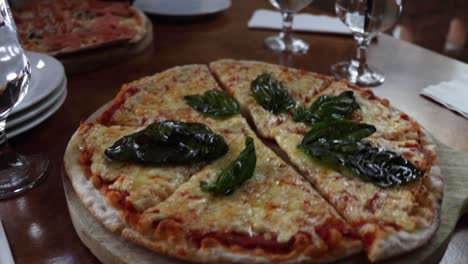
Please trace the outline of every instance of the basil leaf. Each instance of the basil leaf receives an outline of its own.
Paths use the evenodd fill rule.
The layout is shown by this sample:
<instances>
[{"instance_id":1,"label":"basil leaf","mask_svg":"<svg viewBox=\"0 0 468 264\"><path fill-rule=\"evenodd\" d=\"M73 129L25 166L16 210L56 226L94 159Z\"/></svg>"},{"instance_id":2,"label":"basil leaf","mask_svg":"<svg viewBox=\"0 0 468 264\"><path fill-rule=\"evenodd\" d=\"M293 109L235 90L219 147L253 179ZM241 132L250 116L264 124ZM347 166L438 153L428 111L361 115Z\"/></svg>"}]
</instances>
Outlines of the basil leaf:
<instances>
[{"instance_id":1,"label":"basil leaf","mask_svg":"<svg viewBox=\"0 0 468 264\"><path fill-rule=\"evenodd\" d=\"M336 119L342 120L350 117L355 109L359 109L359 106L355 99L353 91L346 91L337 96L329 95L324 95L319 97L308 109L302 106L297 107L293 113L293 120L296 122L303 122L309 125L311 125L321 121Z\"/></svg>"},{"instance_id":2,"label":"basil leaf","mask_svg":"<svg viewBox=\"0 0 468 264\"><path fill-rule=\"evenodd\" d=\"M376 129L374 126L366 124L359 124L351 121L345 120L330 120L328 121L320 122L312 126L308 133L303 137L303 143L307 144L319 141L324 144L327 142L337 143L346 142L356 142L375 133Z\"/></svg>"},{"instance_id":3,"label":"basil leaf","mask_svg":"<svg viewBox=\"0 0 468 264\"><path fill-rule=\"evenodd\" d=\"M114 161L126 161L138 163L162 165L183 164L188 164L203 161L210 161L218 158L224 155L228 150L228 146L221 135L216 134L203 124L195 123L188 123L172 121L162 121L164 122L153 123L146 128L130 135L125 136L118 140L110 147L106 149L104 153L107 158Z\"/></svg>"},{"instance_id":4,"label":"basil leaf","mask_svg":"<svg viewBox=\"0 0 468 264\"><path fill-rule=\"evenodd\" d=\"M273 77L269 74L260 74L255 80L251 82L251 91L253 96L257 103L267 110L275 114L283 113L294 107L296 104L293 98L280 82Z\"/></svg>"},{"instance_id":5,"label":"basil leaf","mask_svg":"<svg viewBox=\"0 0 468 264\"><path fill-rule=\"evenodd\" d=\"M346 164L354 174L361 176L365 180L374 182L377 185L381 187L388 187L408 183L415 180L424 174L424 172L420 170L408 160L397 153L372 146L369 144L364 143L365 147L360 150L353 158L349 158Z\"/></svg>"},{"instance_id":6,"label":"basil leaf","mask_svg":"<svg viewBox=\"0 0 468 264\"><path fill-rule=\"evenodd\" d=\"M216 119L225 119L240 113L240 106L238 102L231 96L227 92L215 90L210 90L201 95L189 95L184 97L185 101L194 109L203 114Z\"/></svg>"},{"instance_id":7,"label":"basil leaf","mask_svg":"<svg viewBox=\"0 0 468 264\"><path fill-rule=\"evenodd\" d=\"M411 182L424 173L413 165L412 163L400 155L394 152L375 147L367 143L360 141L365 137L369 136L375 132L375 127L367 124L359 124L343 120L333 120L318 123L312 126L311 130L305 135L301 143L298 147L305 153L321 163L338 171L346 170L363 179L381 187L389 187Z\"/></svg>"},{"instance_id":8,"label":"basil leaf","mask_svg":"<svg viewBox=\"0 0 468 264\"><path fill-rule=\"evenodd\" d=\"M256 156L254 142L253 138L247 136L245 143L245 147L244 149L235 160L231 161L227 167L220 173L215 183L208 183L202 180L200 183L201 190L205 192L210 192L218 194L229 195L237 188L249 179L253 177L256 165Z\"/></svg>"}]
</instances>

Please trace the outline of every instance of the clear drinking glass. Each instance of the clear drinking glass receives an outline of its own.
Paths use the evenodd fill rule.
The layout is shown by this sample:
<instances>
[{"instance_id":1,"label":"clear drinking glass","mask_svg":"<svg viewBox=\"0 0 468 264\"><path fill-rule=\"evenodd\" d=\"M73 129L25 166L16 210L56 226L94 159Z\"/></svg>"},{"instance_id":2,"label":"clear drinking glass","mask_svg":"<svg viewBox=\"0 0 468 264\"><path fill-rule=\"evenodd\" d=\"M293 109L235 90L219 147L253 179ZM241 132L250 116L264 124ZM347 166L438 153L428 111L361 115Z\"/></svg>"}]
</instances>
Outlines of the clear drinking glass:
<instances>
[{"instance_id":1,"label":"clear drinking glass","mask_svg":"<svg viewBox=\"0 0 468 264\"><path fill-rule=\"evenodd\" d=\"M352 31L357 48L355 56L349 61L340 62L332 66L332 71L337 79L346 79L353 83L363 86L376 86L382 84L385 78L383 73L366 63L366 57L368 48L372 38L381 32L386 30L393 26L401 15L402 9L402 0L336 0L336 10L337 14L340 18Z\"/></svg>"},{"instance_id":2,"label":"clear drinking glass","mask_svg":"<svg viewBox=\"0 0 468 264\"><path fill-rule=\"evenodd\" d=\"M9 147L6 137L6 119L11 109L20 102L26 93L29 85L31 72L29 63L19 42L16 31L16 27L13 20L10 9L6 0L0 0L0 199L10 197L35 186L44 175L48 165L48 159L40 155L23 156L17 153Z\"/></svg>"},{"instance_id":3,"label":"clear drinking glass","mask_svg":"<svg viewBox=\"0 0 468 264\"><path fill-rule=\"evenodd\" d=\"M269 37L265 39L265 45L269 48L276 51L287 51L295 53L306 53L309 48L309 44L303 40L299 38L292 36L292 27L294 14L298 12L314 1L312 0L270 0L270 3L276 8L280 10L282 15L283 23L282 29L279 35Z\"/></svg>"}]
</instances>

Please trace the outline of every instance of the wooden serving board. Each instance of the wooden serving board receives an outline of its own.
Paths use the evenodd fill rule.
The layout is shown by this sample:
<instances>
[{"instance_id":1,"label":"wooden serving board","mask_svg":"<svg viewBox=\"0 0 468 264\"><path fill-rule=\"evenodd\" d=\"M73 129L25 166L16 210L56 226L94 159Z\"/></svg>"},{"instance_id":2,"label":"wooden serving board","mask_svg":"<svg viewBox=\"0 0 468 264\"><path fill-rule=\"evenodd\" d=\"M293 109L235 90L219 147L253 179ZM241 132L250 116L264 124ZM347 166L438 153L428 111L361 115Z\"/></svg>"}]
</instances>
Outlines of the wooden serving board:
<instances>
[{"instance_id":1,"label":"wooden serving board","mask_svg":"<svg viewBox=\"0 0 468 264\"><path fill-rule=\"evenodd\" d=\"M118 43L114 45L102 47L65 55L57 57L63 64L67 74L73 74L91 71L105 66L121 62L124 62L134 57L138 54L142 52L153 43L153 27L151 22L146 15L142 14L144 21L146 33L142 39L135 43Z\"/></svg>"},{"instance_id":2,"label":"wooden serving board","mask_svg":"<svg viewBox=\"0 0 468 264\"><path fill-rule=\"evenodd\" d=\"M468 155L456 151L435 140L444 184L444 194L441 211L441 223L434 237L424 246L407 254L380 263L412 264L417 263L438 263L445 251L452 233L458 220L463 214L468 212ZM156 263L171 264L188 263L175 259L159 255L122 239L119 235L112 233L106 229L88 212L74 191L70 181L64 172L63 180L66 197L72 221L78 235L82 241L102 263L120 263L124 264L137 263ZM363 253L343 261L341 263L364 263L368 262Z\"/></svg>"}]
</instances>

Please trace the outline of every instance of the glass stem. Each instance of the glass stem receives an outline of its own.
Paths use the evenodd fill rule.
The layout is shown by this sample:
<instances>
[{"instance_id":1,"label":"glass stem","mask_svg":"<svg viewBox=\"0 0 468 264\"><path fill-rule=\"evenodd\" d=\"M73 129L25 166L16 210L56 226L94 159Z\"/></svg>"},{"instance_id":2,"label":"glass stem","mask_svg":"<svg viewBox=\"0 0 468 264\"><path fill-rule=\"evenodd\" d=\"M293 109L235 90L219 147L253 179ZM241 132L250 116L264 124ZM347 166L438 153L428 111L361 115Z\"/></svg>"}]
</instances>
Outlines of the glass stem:
<instances>
[{"instance_id":1,"label":"glass stem","mask_svg":"<svg viewBox=\"0 0 468 264\"><path fill-rule=\"evenodd\" d=\"M2 116L4 117L0 117L0 157L4 152L4 148L8 146L6 135L6 115Z\"/></svg>"},{"instance_id":2,"label":"glass stem","mask_svg":"<svg viewBox=\"0 0 468 264\"><path fill-rule=\"evenodd\" d=\"M0 119L0 169L4 169L9 167L13 165L15 165L17 156L13 149L9 146L6 135L6 118L5 116Z\"/></svg>"},{"instance_id":3,"label":"glass stem","mask_svg":"<svg viewBox=\"0 0 468 264\"><path fill-rule=\"evenodd\" d=\"M282 30L280 34L280 36L286 44L287 43L291 43L292 41L292 34L293 16L294 18L293 13L287 12L282 12L283 23L282 24Z\"/></svg>"},{"instance_id":4,"label":"glass stem","mask_svg":"<svg viewBox=\"0 0 468 264\"><path fill-rule=\"evenodd\" d=\"M351 62L354 67L359 68L365 67L365 66L367 62L367 55L368 47L370 43L371 38L367 38L355 36L356 48L356 53L354 57L352 58Z\"/></svg>"}]
</instances>

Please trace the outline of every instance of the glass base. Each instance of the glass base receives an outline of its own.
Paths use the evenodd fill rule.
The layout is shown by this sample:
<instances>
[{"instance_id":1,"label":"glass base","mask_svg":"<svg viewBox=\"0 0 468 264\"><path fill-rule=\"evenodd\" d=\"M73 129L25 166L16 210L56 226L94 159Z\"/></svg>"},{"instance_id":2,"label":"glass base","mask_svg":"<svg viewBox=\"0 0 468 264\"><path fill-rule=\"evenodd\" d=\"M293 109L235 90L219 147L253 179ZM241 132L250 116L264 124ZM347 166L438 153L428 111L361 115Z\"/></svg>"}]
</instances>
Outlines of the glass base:
<instances>
[{"instance_id":1,"label":"glass base","mask_svg":"<svg viewBox=\"0 0 468 264\"><path fill-rule=\"evenodd\" d=\"M308 52L309 46L310 45L303 40L299 38L293 37L290 38L290 41L285 41L282 37L278 35L279 36L271 36L265 39L265 45L270 49L276 51L288 51L294 53L300 53L304 54Z\"/></svg>"},{"instance_id":2,"label":"glass base","mask_svg":"<svg viewBox=\"0 0 468 264\"><path fill-rule=\"evenodd\" d=\"M345 79L351 82L360 86L367 87L377 86L382 84L385 80L385 76L378 70L368 65L361 65L358 67L348 60L344 62L340 62L332 66L331 70L334 75L336 79Z\"/></svg>"},{"instance_id":3,"label":"glass base","mask_svg":"<svg viewBox=\"0 0 468 264\"><path fill-rule=\"evenodd\" d=\"M46 174L45 173L49 163L48 159L39 154L28 156L23 156L16 153L8 153L0 162L0 199L8 198L19 194L34 187L44 179Z\"/></svg>"}]
</instances>

